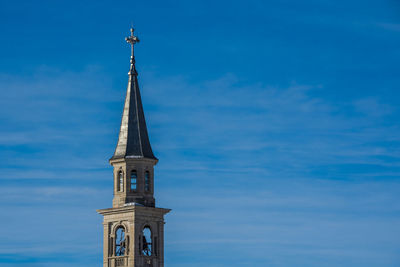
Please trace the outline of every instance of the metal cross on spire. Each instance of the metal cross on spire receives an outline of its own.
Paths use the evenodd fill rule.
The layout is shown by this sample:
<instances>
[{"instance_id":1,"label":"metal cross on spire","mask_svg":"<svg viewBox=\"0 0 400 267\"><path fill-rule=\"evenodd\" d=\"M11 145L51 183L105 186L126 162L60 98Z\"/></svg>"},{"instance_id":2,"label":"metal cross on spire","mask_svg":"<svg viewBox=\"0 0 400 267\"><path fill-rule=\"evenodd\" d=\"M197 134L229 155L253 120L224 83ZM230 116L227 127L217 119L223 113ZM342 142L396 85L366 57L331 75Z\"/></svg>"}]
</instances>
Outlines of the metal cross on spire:
<instances>
[{"instance_id":1,"label":"metal cross on spire","mask_svg":"<svg viewBox=\"0 0 400 267\"><path fill-rule=\"evenodd\" d=\"M137 75L137 73L135 67L134 47L134 45L140 41L138 37L134 35L134 30L133 26L130 30L131 34L130 36L125 38L126 42L131 44L131 59L130 61L131 65L129 74L131 75L132 74Z\"/></svg>"}]
</instances>

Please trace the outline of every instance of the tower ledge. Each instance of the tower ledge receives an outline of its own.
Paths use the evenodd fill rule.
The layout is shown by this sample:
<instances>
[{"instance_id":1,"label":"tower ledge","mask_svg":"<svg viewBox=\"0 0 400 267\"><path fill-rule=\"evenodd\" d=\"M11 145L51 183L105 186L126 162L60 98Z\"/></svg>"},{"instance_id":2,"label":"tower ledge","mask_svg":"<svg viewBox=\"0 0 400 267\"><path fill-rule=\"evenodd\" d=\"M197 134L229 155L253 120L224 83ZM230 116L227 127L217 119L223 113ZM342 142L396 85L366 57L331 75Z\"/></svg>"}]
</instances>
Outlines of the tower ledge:
<instances>
[{"instance_id":1,"label":"tower ledge","mask_svg":"<svg viewBox=\"0 0 400 267\"><path fill-rule=\"evenodd\" d=\"M157 215L163 215L168 213L172 210L170 209L161 208L153 207L149 207L133 205L131 206L127 206L123 207L113 208L102 209L96 210L98 213L104 216L109 215L125 213L131 212L135 212L135 214L142 213L152 214Z\"/></svg>"}]
</instances>

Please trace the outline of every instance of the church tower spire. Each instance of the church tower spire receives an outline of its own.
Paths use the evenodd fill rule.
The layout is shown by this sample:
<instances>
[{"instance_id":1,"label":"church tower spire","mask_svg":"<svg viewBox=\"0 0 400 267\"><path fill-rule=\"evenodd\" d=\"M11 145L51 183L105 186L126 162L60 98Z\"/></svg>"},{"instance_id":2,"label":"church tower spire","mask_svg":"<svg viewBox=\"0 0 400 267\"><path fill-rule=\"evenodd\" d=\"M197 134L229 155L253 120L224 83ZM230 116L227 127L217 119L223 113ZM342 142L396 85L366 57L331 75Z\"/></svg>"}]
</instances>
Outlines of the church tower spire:
<instances>
[{"instance_id":1,"label":"church tower spire","mask_svg":"<svg viewBox=\"0 0 400 267\"><path fill-rule=\"evenodd\" d=\"M127 42L131 44L131 53L129 77L125 102L118 141L114 154L111 160L123 158L143 158L156 159L152 151L148 135L144 114L141 98L138 82L138 74L136 69L134 51L134 45L139 42L138 37L134 35L134 29L131 27L131 34L129 37L125 38Z\"/></svg>"},{"instance_id":2,"label":"church tower spire","mask_svg":"<svg viewBox=\"0 0 400 267\"><path fill-rule=\"evenodd\" d=\"M139 42L132 27L130 36L125 39L131 46L131 54L128 84L117 145L113 156L109 161L113 167L114 195L112 208L97 210L100 214L104 216L103 221L104 232L103 261L103 267L116 267L120 266L133 267L164 267L164 215L171 210L155 207L154 188L154 167L159 160L154 156L150 145L139 88L134 53L134 45Z\"/></svg>"},{"instance_id":3,"label":"church tower spire","mask_svg":"<svg viewBox=\"0 0 400 267\"><path fill-rule=\"evenodd\" d=\"M138 75L136 68L134 52L134 45L140 41L134 34L134 29L131 27L131 35L125 39L131 46L131 54L129 76L127 89L120 129L118 141L113 157L110 160L110 164L114 167L115 173L115 185L113 205L115 207L124 205L128 203L138 203L147 206L155 206L155 200L153 196L154 182L153 167L159 161L153 154L148 135L137 77Z\"/></svg>"}]
</instances>

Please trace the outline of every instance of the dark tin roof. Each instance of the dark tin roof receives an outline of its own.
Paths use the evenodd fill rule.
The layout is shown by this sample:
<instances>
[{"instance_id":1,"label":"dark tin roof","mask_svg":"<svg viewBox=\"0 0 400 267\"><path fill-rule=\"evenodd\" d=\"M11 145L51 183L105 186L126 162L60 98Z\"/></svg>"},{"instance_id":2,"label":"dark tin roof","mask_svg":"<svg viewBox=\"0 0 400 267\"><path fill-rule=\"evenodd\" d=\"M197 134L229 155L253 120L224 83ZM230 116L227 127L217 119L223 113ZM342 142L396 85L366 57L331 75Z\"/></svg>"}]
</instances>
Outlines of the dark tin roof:
<instances>
[{"instance_id":1,"label":"dark tin roof","mask_svg":"<svg viewBox=\"0 0 400 267\"><path fill-rule=\"evenodd\" d=\"M125 101L117 146L111 160L123 158L142 158L157 159L153 154L148 135L145 119L141 98L138 82L133 51L133 45L139 41L133 34L133 29L131 30L132 36L125 39L132 44L132 48L131 65L129 73L129 78L126 97Z\"/></svg>"}]
</instances>

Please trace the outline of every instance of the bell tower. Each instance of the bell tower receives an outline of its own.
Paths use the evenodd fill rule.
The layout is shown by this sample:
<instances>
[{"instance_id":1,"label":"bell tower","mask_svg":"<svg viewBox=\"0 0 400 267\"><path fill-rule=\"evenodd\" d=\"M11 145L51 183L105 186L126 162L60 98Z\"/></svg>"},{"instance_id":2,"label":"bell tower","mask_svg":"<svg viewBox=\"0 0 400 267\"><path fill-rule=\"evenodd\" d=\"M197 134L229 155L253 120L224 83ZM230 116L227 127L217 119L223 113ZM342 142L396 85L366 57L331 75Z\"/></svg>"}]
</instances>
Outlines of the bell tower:
<instances>
[{"instance_id":1,"label":"bell tower","mask_svg":"<svg viewBox=\"0 0 400 267\"><path fill-rule=\"evenodd\" d=\"M113 167L114 195L112 208L97 210L103 217L104 237L103 244L103 267L116 267L120 266L135 267L164 267L164 216L170 209L157 208L155 204L154 191L154 167L158 161L152 151L148 135L139 88L134 53L134 45L140 41L134 34L134 30L132 27L130 36L125 39L131 46L131 53L129 77L118 141L114 154L109 161Z\"/></svg>"}]
</instances>

